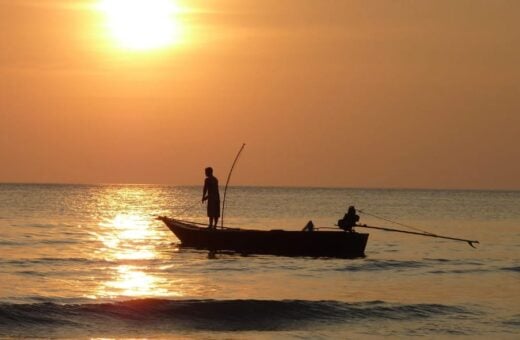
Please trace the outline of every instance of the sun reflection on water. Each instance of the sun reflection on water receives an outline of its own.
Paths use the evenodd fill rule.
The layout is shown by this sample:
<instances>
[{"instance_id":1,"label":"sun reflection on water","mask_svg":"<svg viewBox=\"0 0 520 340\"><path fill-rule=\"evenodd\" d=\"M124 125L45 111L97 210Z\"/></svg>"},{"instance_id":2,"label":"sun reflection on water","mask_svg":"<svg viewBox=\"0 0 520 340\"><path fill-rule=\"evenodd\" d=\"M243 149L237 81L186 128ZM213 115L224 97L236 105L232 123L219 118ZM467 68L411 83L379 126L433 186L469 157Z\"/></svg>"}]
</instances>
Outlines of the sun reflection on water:
<instances>
[{"instance_id":1,"label":"sun reflection on water","mask_svg":"<svg viewBox=\"0 0 520 340\"><path fill-rule=\"evenodd\" d=\"M172 278L170 270L163 270L164 260L169 248L162 249L162 245L169 245L166 241L165 233L153 223L149 208L153 206L153 193L150 188L137 187L120 187L110 188L98 203L97 210L103 214L97 226L92 233L94 239L98 244L94 251L96 257L104 260L101 269L103 278L97 285L91 297L98 298L139 297L171 297L183 296L182 283L178 278Z\"/></svg>"},{"instance_id":2,"label":"sun reflection on water","mask_svg":"<svg viewBox=\"0 0 520 340\"><path fill-rule=\"evenodd\" d=\"M121 186L115 185L103 188L103 194L100 195L92 212L93 217L99 222L90 230L92 244L90 256L100 260L99 275L95 280L95 285L84 292L87 297L97 299L162 297L161 298L190 296L207 286L199 276L183 276L182 269L186 264L174 255L179 252L172 244L172 235L154 216L167 213L156 209L164 204L163 189L152 186ZM180 194L175 193L165 198L169 203L177 207Z\"/></svg>"},{"instance_id":3,"label":"sun reflection on water","mask_svg":"<svg viewBox=\"0 0 520 340\"><path fill-rule=\"evenodd\" d=\"M149 296L181 296L181 292L171 292L164 288L166 284L166 279L144 272L141 267L129 265L121 265L117 267L117 274L114 280L105 282L102 288L103 295L140 297Z\"/></svg>"},{"instance_id":4,"label":"sun reflection on water","mask_svg":"<svg viewBox=\"0 0 520 340\"><path fill-rule=\"evenodd\" d=\"M110 261L115 260L125 260L153 259L157 257L152 240L159 238L159 236L149 224L147 220L140 215L134 214L117 214L112 220L99 224L103 232L97 235L98 239L102 242L104 246L101 250L105 259Z\"/></svg>"}]
</instances>

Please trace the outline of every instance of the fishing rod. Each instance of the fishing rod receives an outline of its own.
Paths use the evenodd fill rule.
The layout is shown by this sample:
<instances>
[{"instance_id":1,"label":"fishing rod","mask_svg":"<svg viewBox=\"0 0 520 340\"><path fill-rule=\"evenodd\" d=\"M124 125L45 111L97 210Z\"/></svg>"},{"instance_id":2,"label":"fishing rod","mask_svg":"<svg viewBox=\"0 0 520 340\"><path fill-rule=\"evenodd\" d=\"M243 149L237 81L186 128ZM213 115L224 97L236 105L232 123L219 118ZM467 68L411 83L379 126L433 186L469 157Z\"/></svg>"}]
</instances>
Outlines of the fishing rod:
<instances>
[{"instance_id":1,"label":"fishing rod","mask_svg":"<svg viewBox=\"0 0 520 340\"><path fill-rule=\"evenodd\" d=\"M198 204L200 204L200 201L198 200L194 202L192 204L187 207L186 207L182 210L175 215L182 215L186 213L186 212L194 207ZM149 214L150 216L159 217L161 217L154 214Z\"/></svg>"},{"instance_id":2,"label":"fishing rod","mask_svg":"<svg viewBox=\"0 0 520 340\"><path fill-rule=\"evenodd\" d=\"M369 226L365 224L361 225L355 225L355 227L360 227L380 230L392 232L397 232L417 235L438 238L447 239L451 240L467 242L471 247L476 248L473 244L475 243L479 245L479 241L475 240L471 240L451 237L446 236L438 235L431 233L418 232L408 231L397 229L383 227Z\"/></svg>"},{"instance_id":3,"label":"fishing rod","mask_svg":"<svg viewBox=\"0 0 520 340\"><path fill-rule=\"evenodd\" d=\"M243 143L235 158L228 175L225 186L223 200L222 204L221 223L221 228L224 228L224 219L225 203L227 190L231 175L240 155L244 148L246 144L244 143Z\"/></svg>"},{"instance_id":4,"label":"fishing rod","mask_svg":"<svg viewBox=\"0 0 520 340\"><path fill-rule=\"evenodd\" d=\"M182 215L186 213L186 212L194 207L199 204L201 203L199 202L201 201L197 200L192 204L185 208L179 213L177 214Z\"/></svg>"},{"instance_id":5,"label":"fishing rod","mask_svg":"<svg viewBox=\"0 0 520 340\"><path fill-rule=\"evenodd\" d=\"M381 220L395 224L420 232L427 234L434 234L432 233L427 231L419 228L415 226L413 226L399 222L395 221L376 215L372 213L367 212L364 210L358 209L357 212L374 217Z\"/></svg>"}]
</instances>

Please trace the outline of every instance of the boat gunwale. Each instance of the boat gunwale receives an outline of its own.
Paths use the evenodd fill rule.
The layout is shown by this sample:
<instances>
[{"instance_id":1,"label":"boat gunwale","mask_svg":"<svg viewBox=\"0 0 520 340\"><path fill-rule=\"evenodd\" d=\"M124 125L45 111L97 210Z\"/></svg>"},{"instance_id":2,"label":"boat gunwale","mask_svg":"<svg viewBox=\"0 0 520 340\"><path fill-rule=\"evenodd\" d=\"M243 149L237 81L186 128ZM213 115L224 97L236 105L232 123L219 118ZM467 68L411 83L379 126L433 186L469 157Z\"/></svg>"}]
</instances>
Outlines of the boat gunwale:
<instances>
[{"instance_id":1,"label":"boat gunwale","mask_svg":"<svg viewBox=\"0 0 520 340\"><path fill-rule=\"evenodd\" d=\"M165 223L171 222L176 223L181 227L187 229L195 231L210 232L247 232L274 233L278 232L289 233L309 233L332 234L352 234L369 235L368 233L364 233L353 230L349 232L343 230L339 228L336 230L325 230L327 231L317 229L313 231L295 230L275 229L266 230L258 229L247 229L232 227L224 227L213 229L196 225L197 224L203 224L199 223L190 221L186 221L165 216L160 216L157 218Z\"/></svg>"}]
</instances>

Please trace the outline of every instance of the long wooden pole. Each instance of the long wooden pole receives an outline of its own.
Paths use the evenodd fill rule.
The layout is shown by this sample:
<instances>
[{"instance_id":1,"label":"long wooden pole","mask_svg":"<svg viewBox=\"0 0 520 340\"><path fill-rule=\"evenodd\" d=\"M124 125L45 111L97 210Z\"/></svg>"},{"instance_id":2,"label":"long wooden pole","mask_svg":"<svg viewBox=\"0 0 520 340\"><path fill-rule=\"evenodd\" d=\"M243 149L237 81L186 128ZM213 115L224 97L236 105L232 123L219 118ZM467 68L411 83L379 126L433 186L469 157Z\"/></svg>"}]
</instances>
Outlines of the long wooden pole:
<instances>
[{"instance_id":1,"label":"long wooden pole","mask_svg":"<svg viewBox=\"0 0 520 340\"><path fill-rule=\"evenodd\" d=\"M369 226L364 224L362 225L356 225L356 227L360 227L380 230L392 232L398 232L417 235L424 236L439 238L452 240L459 241L467 242L471 247L476 248L473 244L475 243L479 245L479 241L475 240L470 240L438 235L429 233L425 233L408 231L397 229L382 227Z\"/></svg>"},{"instance_id":2,"label":"long wooden pole","mask_svg":"<svg viewBox=\"0 0 520 340\"><path fill-rule=\"evenodd\" d=\"M225 203L228 185L229 184L232 172L238 160L240 155L246 144L244 143L243 143L235 158L230 170L228 174L225 186L223 200L222 204L221 223L221 228L224 228L224 219Z\"/></svg>"}]
</instances>

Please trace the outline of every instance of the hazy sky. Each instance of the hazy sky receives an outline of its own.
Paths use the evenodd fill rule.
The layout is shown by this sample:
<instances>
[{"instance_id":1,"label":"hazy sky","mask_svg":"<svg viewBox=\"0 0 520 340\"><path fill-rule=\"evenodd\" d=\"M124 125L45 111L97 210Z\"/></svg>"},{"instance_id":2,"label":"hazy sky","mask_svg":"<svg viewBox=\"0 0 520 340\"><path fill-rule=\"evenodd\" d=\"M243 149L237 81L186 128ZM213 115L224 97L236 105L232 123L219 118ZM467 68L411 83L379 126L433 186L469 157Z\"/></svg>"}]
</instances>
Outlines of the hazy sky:
<instances>
[{"instance_id":1,"label":"hazy sky","mask_svg":"<svg viewBox=\"0 0 520 340\"><path fill-rule=\"evenodd\" d=\"M109 14L100 8L101 1L0 0L0 182L135 183L202 184L204 167L211 164L222 183L242 142L248 143L233 176L232 185L520 189L520 1L447 1L249 0L179 1L171 19L179 33L175 41L161 48L136 50L123 46L111 30ZM136 33L150 22L136 23ZM143 34L153 40L153 31Z\"/></svg>"}]
</instances>

